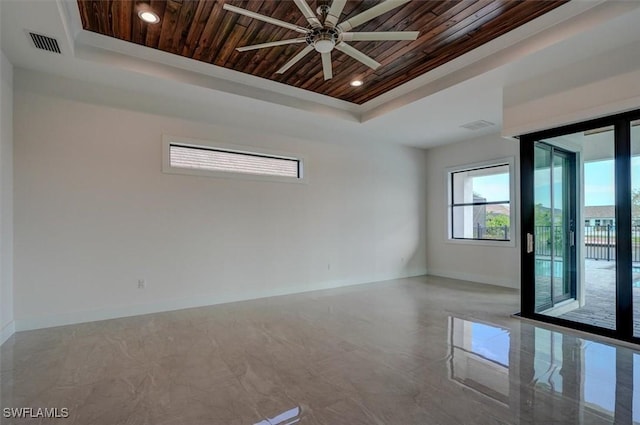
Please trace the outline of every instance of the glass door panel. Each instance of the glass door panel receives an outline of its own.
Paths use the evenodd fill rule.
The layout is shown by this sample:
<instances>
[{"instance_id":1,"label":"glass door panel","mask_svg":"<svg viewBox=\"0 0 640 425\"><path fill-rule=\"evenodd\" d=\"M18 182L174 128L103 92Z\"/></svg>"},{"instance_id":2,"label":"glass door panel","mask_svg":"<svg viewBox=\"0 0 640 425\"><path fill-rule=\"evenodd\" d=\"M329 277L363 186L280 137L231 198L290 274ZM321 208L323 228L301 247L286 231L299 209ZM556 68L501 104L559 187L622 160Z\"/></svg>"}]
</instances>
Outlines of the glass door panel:
<instances>
[{"instance_id":1,"label":"glass door panel","mask_svg":"<svg viewBox=\"0 0 640 425\"><path fill-rule=\"evenodd\" d=\"M536 144L534 150L534 215L535 279L535 312L541 312L553 307L552 292L552 283L553 277L558 276L552 260L554 256L552 243L551 216L551 164L552 150L549 146L542 144Z\"/></svg>"},{"instance_id":2,"label":"glass door panel","mask_svg":"<svg viewBox=\"0 0 640 425\"><path fill-rule=\"evenodd\" d=\"M571 227L574 221L571 207L572 191L572 159L574 155L546 143L536 143L534 150L534 205L535 289L535 312L554 315L559 304L571 298L573 285L573 271L575 267L572 263L572 256Z\"/></svg>"},{"instance_id":3,"label":"glass door panel","mask_svg":"<svg viewBox=\"0 0 640 425\"><path fill-rule=\"evenodd\" d=\"M572 221L571 216L569 197L570 187L570 155L554 149L553 154L553 221L552 221L554 252L554 263L556 263L557 276L554 276L553 283L553 300L555 305L571 297L571 277L570 270L576 267L571 264L571 244L569 243L570 235L569 225Z\"/></svg>"}]
</instances>

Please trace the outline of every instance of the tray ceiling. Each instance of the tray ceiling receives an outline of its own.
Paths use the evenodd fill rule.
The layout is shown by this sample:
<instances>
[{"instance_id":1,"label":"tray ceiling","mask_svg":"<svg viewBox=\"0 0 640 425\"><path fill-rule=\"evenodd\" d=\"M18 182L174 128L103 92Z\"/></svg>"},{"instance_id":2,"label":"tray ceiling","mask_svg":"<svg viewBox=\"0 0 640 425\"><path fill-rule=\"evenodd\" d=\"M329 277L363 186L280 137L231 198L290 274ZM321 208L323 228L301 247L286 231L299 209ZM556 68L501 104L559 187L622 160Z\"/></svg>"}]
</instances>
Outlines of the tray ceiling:
<instances>
[{"instance_id":1,"label":"tray ceiling","mask_svg":"<svg viewBox=\"0 0 640 425\"><path fill-rule=\"evenodd\" d=\"M332 51L333 79L324 81L320 55L312 52L282 75L275 72L302 49L305 44L294 44L238 53L237 47L299 37L297 32L224 10L222 5L226 3L308 28L308 23L293 1L187 0L152 0L148 3L123 0L77 0L84 30L90 31L297 87L357 104L362 104L386 92L508 32L564 4L568 0L499 0L411 1L351 30L355 31L420 31L418 40L381 42L355 41L349 43L383 65L375 71L337 50ZM347 1L339 22L344 21L380 3L372 0ZM149 7L161 18L158 24L148 24L139 19L137 13L140 7ZM351 87L349 83L356 78L365 82L361 87ZM315 9L319 2L308 0L309 5Z\"/></svg>"}]
</instances>

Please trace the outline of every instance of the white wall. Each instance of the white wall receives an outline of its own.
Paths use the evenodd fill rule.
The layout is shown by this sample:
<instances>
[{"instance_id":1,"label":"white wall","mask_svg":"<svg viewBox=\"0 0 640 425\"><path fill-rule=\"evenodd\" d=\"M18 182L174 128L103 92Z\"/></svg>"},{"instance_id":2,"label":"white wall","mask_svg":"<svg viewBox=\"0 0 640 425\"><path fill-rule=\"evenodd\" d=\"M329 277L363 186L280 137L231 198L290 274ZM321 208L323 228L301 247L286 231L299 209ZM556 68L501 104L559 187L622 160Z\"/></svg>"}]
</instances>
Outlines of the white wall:
<instances>
[{"instance_id":1,"label":"white wall","mask_svg":"<svg viewBox=\"0 0 640 425\"><path fill-rule=\"evenodd\" d=\"M51 96L48 90L34 92L30 74L16 73L14 109L15 157L15 315L18 330L354 284L426 273L425 230L425 152L419 149L358 143L328 144L285 137L270 133L268 129L258 132L145 113ZM309 184L281 183L162 174L161 169L162 134L264 147L306 156ZM73 92L81 99L84 85L78 82ZM46 75L38 74L38 87L48 84ZM145 278L147 289L137 289L137 280ZM107 89L92 87L92 94Z\"/></svg>"},{"instance_id":2,"label":"white wall","mask_svg":"<svg viewBox=\"0 0 640 425\"><path fill-rule=\"evenodd\" d=\"M519 147L517 142L501 138L498 134L458 143L436 147L427 151L427 191L428 195L427 214L427 267L429 274L515 288L520 288L519 266L520 262L518 237L519 227L519 194L510 206L515 209L516 221L516 246L477 245L448 239L447 196L447 168L509 157L515 158L516 178L516 194L520 193L518 187L519 183L518 168Z\"/></svg>"},{"instance_id":3,"label":"white wall","mask_svg":"<svg viewBox=\"0 0 640 425\"><path fill-rule=\"evenodd\" d=\"M529 80L505 88L503 92L503 136L516 136L540 130L583 121L630 110L637 109L640 102L640 43L637 42L600 54Z\"/></svg>"},{"instance_id":4,"label":"white wall","mask_svg":"<svg viewBox=\"0 0 640 425\"><path fill-rule=\"evenodd\" d=\"M14 333L13 286L13 161L13 67L2 51L0 51L0 345Z\"/></svg>"}]
</instances>

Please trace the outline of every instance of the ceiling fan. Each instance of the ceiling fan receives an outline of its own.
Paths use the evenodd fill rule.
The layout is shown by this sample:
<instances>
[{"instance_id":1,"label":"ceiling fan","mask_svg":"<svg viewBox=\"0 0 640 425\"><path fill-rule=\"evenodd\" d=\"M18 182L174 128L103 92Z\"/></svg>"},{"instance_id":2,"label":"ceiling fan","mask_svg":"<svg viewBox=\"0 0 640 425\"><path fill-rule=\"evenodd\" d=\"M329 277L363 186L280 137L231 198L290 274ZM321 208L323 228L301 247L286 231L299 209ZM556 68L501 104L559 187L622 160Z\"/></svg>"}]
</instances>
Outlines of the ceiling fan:
<instances>
[{"instance_id":1,"label":"ceiling fan","mask_svg":"<svg viewBox=\"0 0 640 425\"><path fill-rule=\"evenodd\" d=\"M358 50L347 43L353 41L389 41L416 40L419 35L419 31L357 32L350 32L350 30L410 1L411 0L387 0L345 21L338 23L347 0L333 0L330 7L327 2L318 7L318 16L311 8L306 0L293 0L311 27L306 28L287 22L228 4L224 4L223 9L302 33L302 37L247 46L236 48L241 52L290 44L303 43L308 44L276 72L282 74L314 50L321 54L324 80L329 80L333 76L331 56L331 52L334 48L346 54L373 69L377 69L381 64Z\"/></svg>"}]
</instances>

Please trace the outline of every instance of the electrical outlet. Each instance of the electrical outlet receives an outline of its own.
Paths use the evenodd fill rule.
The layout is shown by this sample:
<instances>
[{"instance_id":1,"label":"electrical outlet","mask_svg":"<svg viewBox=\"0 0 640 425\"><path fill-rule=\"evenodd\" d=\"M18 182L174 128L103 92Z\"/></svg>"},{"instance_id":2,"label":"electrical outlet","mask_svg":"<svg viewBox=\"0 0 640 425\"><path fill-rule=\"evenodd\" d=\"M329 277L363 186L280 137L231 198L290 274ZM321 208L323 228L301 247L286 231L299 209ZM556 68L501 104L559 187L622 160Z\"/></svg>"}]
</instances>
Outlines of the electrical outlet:
<instances>
[{"instance_id":1,"label":"electrical outlet","mask_svg":"<svg viewBox=\"0 0 640 425\"><path fill-rule=\"evenodd\" d=\"M138 282L138 289L145 289L146 287L146 283L145 279L139 279Z\"/></svg>"},{"instance_id":2,"label":"electrical outlet","mask_svg":"<svg viewBox=\"0 0 640 425\"><path fill-rule=\"evenodd\" d=\"M327 266L327 270L331 270L331 266L329 263Z\"/></svg>"}]
</instances>

